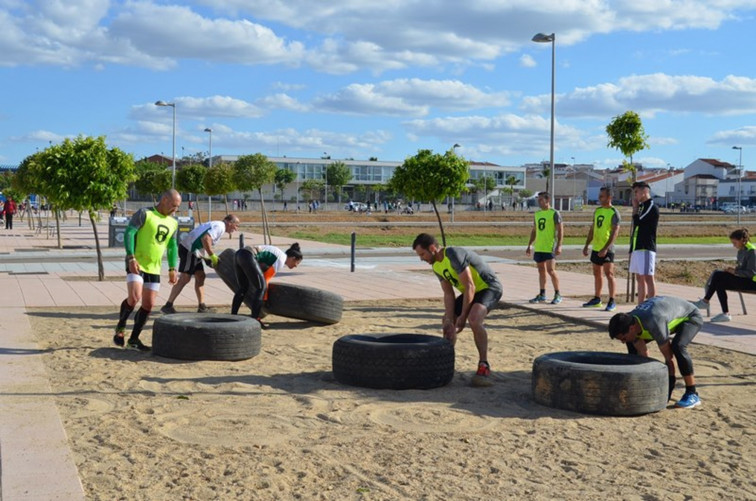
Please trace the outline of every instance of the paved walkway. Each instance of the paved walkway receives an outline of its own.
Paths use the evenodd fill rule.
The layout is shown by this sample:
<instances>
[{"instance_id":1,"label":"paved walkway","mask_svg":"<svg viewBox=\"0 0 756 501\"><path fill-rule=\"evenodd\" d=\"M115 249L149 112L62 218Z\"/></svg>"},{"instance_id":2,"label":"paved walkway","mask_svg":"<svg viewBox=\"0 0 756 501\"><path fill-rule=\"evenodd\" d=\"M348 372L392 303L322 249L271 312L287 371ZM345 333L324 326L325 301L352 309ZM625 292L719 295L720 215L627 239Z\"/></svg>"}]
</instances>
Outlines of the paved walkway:
<instances>
[{"instance_id":1,"label":"paved walkway","mask_svg":"<svg viewBox=\"0 0 756 501\"><path fill-rule=\"evenodd\" d=\"M85 219L79 227L78 221L69 219L63 226L63 249L57 249L57 237L31 231L24 222L16 221L14 230L0 229L0 289L4 294L0 309L0 500L77 500L85 497L57 410L46 372L25 311L28 307L70 307L111 306L114 312L125 297L122 248L107 249L108 229L106 224L97 225L101 241L106 281L98 281L91 224ZM420 261L411 250L358 249L352 273L349 247L300 241L306 257L302 265L292 272L281 273L277 280L319 288L341 294L346 301L421 298L440 298L440 288L428 265ZM505 285L503 302L560 316L570 320L605 326L611 313L581 307L582 299L567 297L561 305L532 305L526 300L536 292L537 275L535 269L521 267L505 257L486 257ZM756 355L756 295L746 295L746 304L752 316L742 316L737 296L730 298L733 321L727 324L705 324L695 341ZM560 272L563 293L580 298L594 293L592 275ZM206 304L221 308L230 307L231 292L211 271L206 286ZM701 295L701 288L658 283L658 293L694 299ZM191 284L176 301L176 308L190 310L197 305ZM166 300L171 287L165 283L159 294L158 305ZM259 235L245 234L246 244L262 242ZM226 247L238 248L237 236L224 242ZM276 238L275 243L283 248L290 243L290 239ZM622 306L616 311L628 311L631 306ZM711 310L718 312L717 303Z\"/></svg>"}]
</instances>

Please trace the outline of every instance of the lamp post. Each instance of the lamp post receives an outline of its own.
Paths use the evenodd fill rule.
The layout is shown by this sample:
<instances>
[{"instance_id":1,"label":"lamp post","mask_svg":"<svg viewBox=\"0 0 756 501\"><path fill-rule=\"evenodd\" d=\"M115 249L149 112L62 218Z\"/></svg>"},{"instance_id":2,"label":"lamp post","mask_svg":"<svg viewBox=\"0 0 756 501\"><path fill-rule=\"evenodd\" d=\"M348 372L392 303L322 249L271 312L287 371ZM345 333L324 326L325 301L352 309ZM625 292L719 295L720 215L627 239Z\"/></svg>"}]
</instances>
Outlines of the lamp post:
<instances>
[{"instance_id":1,"label":"lamp post","mask_svg":"<svg viewBox=\"0 0 756 501\"><path fill-rule=\"evenodd\" d=\"M301 181L299 173L300 171L300 161L296 162L296 178L297 182L296 195L296 202L297 212L299 212L300 208L300 193Z\"/></svg>"},{"instance_id":2,"label":"lamp post","mask_svg":"<svg viewBox=\"0 0 756 501\"><path fill-rule=\"evenodd\" d=\"M324 210L327 211L328 193L327 167L327 166L324 161L324 172L323 170L325 185L325 191ZM328 158L327 152L324 152L323 156L323 160Z\"/></svg>"},{"instance_id":3,"label":"lamp post","mask_svg":"<svg viewBox=\"0 0 756 501\"><path fill-rule=\"evenodd\" d=\"M575 158L573 155L571 158L572 162L573 184L573 191L572 210L576 209L575 208L576 190L576 177L575 162Z\"/></svg>"},{"instance_id":4,"label":"lamp post","mask_svg":"<svg viewBox=\"0 0 756 501\"><path fill-rule=\"evenodd\" d=\"M208 127L203 130L209 133L209 156L208 161L209 169L212 168L212 129ZM208 195L208 221L212 220L211 219L211 210L212 200L210 195Z\"/></svg>"},{"instance_id":5,"label":"lamp post","mask_svg":"<svg viewBox=\"0 0 756 501\"><path fill-rule=\"evenodd\" d=\"M170 103L160 100L154 103L157 106L167 106L172 107L173 111L173 122L172 145L172 180L171 187L175 189L175 181L176 159L176 107L175 103Z\"/></svg>"},{"instance_id":6,"label":"lamp post","mask_svg":"<svg viewBox=\"0 0 756 501\"><path fill-rule=\"evenodd\" d=\"M551 117L550 140L550 175L551 183L550 187L552 203L556 202L555 193L554 150L555 111L555 33L548 35L541 33L537 33L532 39L533 42L540 43L552 43L552 60L551 83Z\"/></svg>"},{"instance_id":7,"label":"lamp post","mask_svg":"<svg viewBox=\"0 0 756 501\"><path fill-rule=\"evenodd\" d=\"M739 151L738 176L737 195L736 201L737 223L739 226L741 222L741 214L740 216L741 208L741 188L742 166L742 147L738 146L733 146L732 149L740 150Z\"/></svg>"}]
</instances>

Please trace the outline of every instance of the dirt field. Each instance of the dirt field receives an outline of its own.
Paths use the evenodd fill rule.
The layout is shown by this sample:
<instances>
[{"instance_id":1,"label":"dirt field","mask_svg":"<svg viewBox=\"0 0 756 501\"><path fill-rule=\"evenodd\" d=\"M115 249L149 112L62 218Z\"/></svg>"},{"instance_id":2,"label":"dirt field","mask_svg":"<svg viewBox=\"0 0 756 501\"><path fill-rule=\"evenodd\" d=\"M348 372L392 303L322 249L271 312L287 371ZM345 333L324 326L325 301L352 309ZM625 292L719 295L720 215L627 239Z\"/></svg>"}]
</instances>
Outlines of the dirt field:
<instances>
[{"instance_id":1,"label":"dirt field","mask_svg":"<svg viewBox=\"0 0 756 501\"><path fill-rule=\"evenodd\" d=\"M657 413L628 418L587 415L537 405L531 395L531 371L534 358L548 352L583 350L622 352L624 348L598 329L515 308L496 309L487 320L494 385L488 388L470 387L478 356L469 330L462 331L456 349L456 372L450 385L432 390L375 390L338 384L330 371L333 341L346 334L407 332L438 335L442 310L439 301L347 303L341 323L325 327L271 316L271 329L263 331L262 352L242 362L181 361L115 348L110 341L115 315L112 308L36 309L28 311L57 402L88 500L340 500L351 501L523 499L630 500L634 501L756 499L756 443L751 423L755 412L753 356L699 344L691 347L702 405L692 410L666 409ZM149 323L142 337L151 344ZM673 396L679 398L683 390L680 382Z\"/></svg>"}]
</instances>

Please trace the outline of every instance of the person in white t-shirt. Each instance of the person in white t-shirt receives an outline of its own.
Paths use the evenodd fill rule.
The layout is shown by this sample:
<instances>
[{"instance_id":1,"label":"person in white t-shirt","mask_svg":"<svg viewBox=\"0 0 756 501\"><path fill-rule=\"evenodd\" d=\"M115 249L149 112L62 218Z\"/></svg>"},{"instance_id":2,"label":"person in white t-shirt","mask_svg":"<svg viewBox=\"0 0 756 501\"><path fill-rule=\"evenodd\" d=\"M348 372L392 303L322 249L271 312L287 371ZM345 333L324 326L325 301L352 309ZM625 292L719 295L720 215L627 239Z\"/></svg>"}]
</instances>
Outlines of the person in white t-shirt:
<instances>
[{"instance_id":1,"label":"person in white t-shirt","mask_svg":"<svg viewBox=\"0 0 756 501\"><path fill-rule=\"evenodd\" d=\"M221 221L213 221L199 225L190 232L185 234L180 238L179 247L179 269L180 275L177 283L173 286L166 304L160 309L163 314L171 314L176 313L173 303L187 284L195 277L195 289L198 301L198 312L202 313L210 311L204 302L204 290L205 274L203 264L203 259L209 260L212 267L217 266L218 256L214 251L214 246L218 243L225 233L231 234L238 229L239 221L237 216L229 214Z\"/></svg>"}]
</instances>

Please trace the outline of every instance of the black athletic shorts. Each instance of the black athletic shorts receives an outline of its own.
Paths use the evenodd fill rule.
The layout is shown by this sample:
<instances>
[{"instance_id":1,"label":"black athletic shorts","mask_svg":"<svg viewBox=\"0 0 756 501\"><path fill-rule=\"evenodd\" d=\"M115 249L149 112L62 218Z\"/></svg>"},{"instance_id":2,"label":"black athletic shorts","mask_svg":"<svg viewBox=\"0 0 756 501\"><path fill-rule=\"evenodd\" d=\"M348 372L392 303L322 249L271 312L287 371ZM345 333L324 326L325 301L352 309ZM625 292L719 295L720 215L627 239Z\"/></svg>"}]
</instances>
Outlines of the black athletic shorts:
<instances>
[{"instance_id":1,"label":"black athletic shorts","mask_svg":"<svg viewBox=\"0 0 756 501\"><path fill-rule=\"evenodd\" d=\"M183 245L179 245L179 263L178 272L192 275L199 271L204 271L203 263L201 258L197 257L195 253L191 252Z\"/></svg>"},{"instance_id":2,"label":"black athletic shorts","mask_svg":"<svg viewBox=\"0 0 756 501\"><path fill-rule=\"evenodd\" d=\"M555 259L555 255L553 253L549 252L534 252L533 256L533 260L537 263L539 263L554 259Z\"/></svg>"},{"instance_id":3,"label":"black athletic shorts","mask_svg":"<svg viewBox=\"0 0 756 501\"><path fill-rule=\"evenodd\" d=\"M607 252L604 258L599 256L597 251L592 251L590 256L590 260L593 264L600 265L598 266L608 263L613 263L615 255L614 252Z\"/></svg>"},{"instance_id":4,"label":"black athletic shorts","mask_svg":"<svg viewBox=\"0 0 756 501\"><path fill-rule=\"evenodd\" d=\"M476 292L473 299L473 303L479 303L483 305L490 311L496 307L502 295L502 291L498 289L490 287ZM463 294L460 294L455 301L455 315L458 316L462 313L463 298Z\"/></svg>"}]
</instances>

